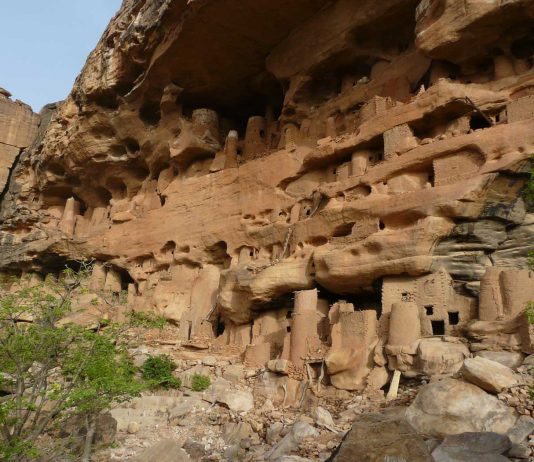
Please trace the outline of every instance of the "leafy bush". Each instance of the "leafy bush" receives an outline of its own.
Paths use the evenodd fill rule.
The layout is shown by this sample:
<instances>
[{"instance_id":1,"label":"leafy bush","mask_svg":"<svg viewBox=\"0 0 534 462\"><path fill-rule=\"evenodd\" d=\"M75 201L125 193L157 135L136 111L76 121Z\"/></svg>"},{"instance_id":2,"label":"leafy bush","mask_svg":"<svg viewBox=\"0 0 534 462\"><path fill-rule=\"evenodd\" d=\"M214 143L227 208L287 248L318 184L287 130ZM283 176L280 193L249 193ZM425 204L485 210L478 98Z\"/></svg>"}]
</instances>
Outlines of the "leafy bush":
<instances>
[{"instance_id":1,"label":"leafy bush","mask_svg":"<svg viewBox=\"0 0 534 462\"><path fill-rule=\"evenodd\" d=\"M167 355L159 355L157 356L151 356L142 364L142 376L148 383L151 388L156 388L161 387L166 389L173 388L180 388L182 384L180 380L171 374L175 370L176 366L171 357Z\"/></svg>"},{"instance_id":2,"label":"leafy bush","mask_svg":"<svg viewBox=\"0 0 534 462\"><path fill-rule=\"evenodd\" d=\"M192 376L191 383L191 389L198 392L206 390L211 384L211 382L210 378L206 376L201 374L196 373Z\"/></svg>"}]
</instances>

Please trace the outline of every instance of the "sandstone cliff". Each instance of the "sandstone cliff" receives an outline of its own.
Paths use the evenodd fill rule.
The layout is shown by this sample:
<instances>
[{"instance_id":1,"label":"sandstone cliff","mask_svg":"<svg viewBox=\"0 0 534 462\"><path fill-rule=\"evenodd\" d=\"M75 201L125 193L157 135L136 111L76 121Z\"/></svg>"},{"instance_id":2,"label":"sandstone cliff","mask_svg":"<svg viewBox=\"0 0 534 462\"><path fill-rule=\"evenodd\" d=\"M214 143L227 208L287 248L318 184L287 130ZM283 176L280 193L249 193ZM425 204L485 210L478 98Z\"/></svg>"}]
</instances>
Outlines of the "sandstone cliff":
<instances>
[{"instance_id":1,"label":"sandstone cliff","mask_svg":"<svg viewBox=\"0 0 534 462\"><path fill-rule=\"evenodd\" d=\"M33 113L30 107L17 100L15 102L10 99L11 95L7 90L0 88L0 189L3 195L6 191L7 184L16 161L22 150L30 146L36 136L39 122L39 117Z\"/></svg>"},{"instance_id":2,"label":"sandstone cliff","mask_svg":"<svg viewBox=\"0 0 534 462\"><path fill-rule=\"evenodd\" d=\"M534 234L534 209L522 197L534 151L534 1L417 0L246 0L125 0L80 74L70 96L58 107L41 138L16 162L1 204L0 267L6 272L47 274L80 260L96 260L92 284L94 291L127 292L130 309L152 309L179 325L182 342L241 346L252 365L276 359L291 359L297 374L325 359L334 386L353 390L375 380L382 387L386 364L407 374L427 371L424 358L436 344L418 343L421 337L461 334L478 317L484 322L514 320L534 290L533 275L525 269ZM7 114L23 133L0 140L2 184L18 153L35 135L38 118L19 106L0 100L0 115L14 106L23 116ZM471 332L481 343L531 352L530 336L484 340L488 326ZM454 367L469 353L458 347Z\"/></svg>"}]
</instances>

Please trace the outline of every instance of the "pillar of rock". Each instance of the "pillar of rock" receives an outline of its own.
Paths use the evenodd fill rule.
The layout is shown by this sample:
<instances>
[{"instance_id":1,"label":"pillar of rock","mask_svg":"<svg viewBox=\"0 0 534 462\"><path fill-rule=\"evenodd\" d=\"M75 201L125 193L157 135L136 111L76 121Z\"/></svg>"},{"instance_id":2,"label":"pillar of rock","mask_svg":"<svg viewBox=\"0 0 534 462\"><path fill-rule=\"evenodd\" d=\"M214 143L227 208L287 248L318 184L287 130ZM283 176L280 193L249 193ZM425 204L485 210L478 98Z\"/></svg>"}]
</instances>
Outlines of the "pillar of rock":
<instances>
[{"instance_id":1,"label":"pillar of rock","mask_svg":"<svg viewBox=\"0 0 534 462\"><path fill-rule=\"evenodd\" d=\"M227 136L225 147L225 156L226 154L225 164L224 168L234 168L238 166L238 132L234 130L230 130Z\"/></svg>"},{"instance_id":2,"label":"pillar of rock","mask_svg":"<svg viewBox=\"0 0 534 462\"><path fill-rule=\"evenodd\" d=\"M316 333L317 327L317 319L314 312L317 310L318 296L317 289L299 291L295 293L293 319L291 329L290 352L290 358L293 363L299 367L304 365L304 358L307 352L308 339L312 337Z\"/></svg>"},{"instance_id":3,"label":"pillar of rock","mask_svg":"<svg viewBox=\"0 0 534 462\"><path fill-rule=\"evenodd\" d=\"M59 225L59 229L69 236L72 237L74 234L76 220L76 216L80 213L80 203L71 196L66 202L65 208L61 219Z\"/></svg>"}]
</instances>

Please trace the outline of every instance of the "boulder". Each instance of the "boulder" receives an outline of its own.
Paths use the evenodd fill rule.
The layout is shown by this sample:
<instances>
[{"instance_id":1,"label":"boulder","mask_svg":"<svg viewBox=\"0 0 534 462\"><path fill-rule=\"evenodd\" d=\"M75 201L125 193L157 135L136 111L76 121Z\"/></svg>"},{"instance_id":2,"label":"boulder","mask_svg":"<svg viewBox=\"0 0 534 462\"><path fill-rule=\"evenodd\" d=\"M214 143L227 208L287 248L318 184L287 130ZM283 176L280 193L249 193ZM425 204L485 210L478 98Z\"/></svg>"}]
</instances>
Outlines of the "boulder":
<instances>
[{"instance_id":1,"label":"boulder","mask_svg":"<svg viewBox=\"0 0 534 462\"><path fill-rule=\"evenodd\" d=\"M499 462L509 460L501 455L509 450L512 446L510 439L505 435L489 432L468 432L460 434L447 436L442 443L432 453L435 462L441 462L484 461Z\"/></svg>"},{"instance_id":2,"label":"boulder","mask_svg":"<svg viewBox=\"0 0 534 462\"><path fill-rule=\"evenodd\" d=\"M266 436L265 438L267 443L271 445L279 438L284 426L281 422L274 422L274 423L270 425L266 432Z\"/></svg>"},{"instance_id":3,"label":"boulder","mask_svg":"<svg viewBox=\"0 0 534 462\"><path fill-rule=\"evenodd\" d=\"M199 460L206 455L206 448L204 444L189 437L183 444L183 450L194 460Z\"/></svg>"},{"instance_id":4,"label":"boulder","mask_svg":"<svg viewBox=\"0 0 534 462\"><path fill-rule=\"evenodd\" d=\"M63 423L57 434L61 438L67 438L69 448L76 453L81 453L83 450L83 446L87 432L87 426L84 416L74 416ZM97 446L100 445L106 446L114 442L117 431L117 420L109 413L101 413L96 420L95 433L93 439L93 444Z\"/></svg>"},{"instance_id":5,"label":"boulder","mask_svg":"<svg viewBox=\"0 0 534 462\"><path fill-rule=\"evenodd\" d=\"M520 459L527 459L531 460L533 459L529 459L532 454L532 450L527 445L523 444L517 444L515 442L507 453L507 456L510 457Z\"/></svg>"},{"instance_id":6,"label":"boulder","mask_svg":"<svg viewBox=\"0 0 534 462\"><path fill-rule=\"evenodd\" d=\"M183 418L189 415L193 412L197 410L203 410L207 408L209 404L195 396L188 397L184 396L181 400L177 402L174 406L168 409L168 423L171 425L179 425Z\"/></svg>"},{"instance_id":7,"label":"boulder","mask_svg":"<svg viewBox=\"0 0 534 462\"><path fill-rule=\"evenodd\" d=\"M276 406L284 404L284 402L295 402L302 394L301 386L302 382L285 375L284 375L267 371L259 375L255 382L254 389L254 396L268 400Z\"/></svg>"},{"instance_id":8,"label":"boulder","mask_svg":"<svg viewBox=\"0 0 534 462\"><path fill-rule=\"evenodd\" d=\"M297 449L300 443L307 437L315 437L319 436L318 431L308 423L300 421L297 421L291 428L281 441L276 444L272 449L265 454L265 459L275 461Z\"/></svg>"},{"instance_id":9,"label":"boulder","mask_svg":"<svg viewBox=\"0 0 534 462\"><path fill-rule=\"evenodd\" d=\"M127 427L127 433L130 434L135 434L139 432L140 428L139 422L133 421L129 423Z\"/></svg>"},{"instance_id":10,"label":"boulder","mask_svg":"<svg viewBox=\"0 0 534 462\"><path fill-rule=\"evenodd\" d=\"M508 407L496 398L473 384L454 379L447 379L423 386L416 398L407 410L406 419L415 430L422 434L432 437L442 438L448 435L470 432L483 432L488 431L505 434L513 427L517 420L517 416L514 410Z\"/></svg>"},{"instance_id":11,"label":"boulder","mask_svg":"<svg viewBox=\"0 0 534 462\"><path fill-rule=\"evenodd\" d=\"M172 440L162 440L153 446L147 449L135 458L132 462L188 462L191 460L186 452L182 449L178 443Z\"/></svg>"},{"instance_id":12,"label":"boulder","mask_svg":"<svg viewBox=\"0 0 534 462\"><path fill-rule=\"evenodd\" d=\"M475 357L482 357L486 359L494 361L503 365L510 368L520 367L523 363L524 356L521 352L501 351L495 351L485 350L476 353Z\"/></svg>"},{"instance_id":13,"label":"boulder","mask_svg":"<svg viewBox=\"0 0 534 462\"><path fill-rule=\"evenodd\" d=\"M231 365L226 367L223 372L222 377L226 380L232 383L237 383L243 380L245 376L244 370L244 366L241 364Z\"/></svg>"},{"instance_id":14,"label":"boulder","mask_svg":"<svg viewBox=\"0 0 534 462\"><path fill-rule=\"evenodd\" d=\"M523 415L519 417L516 423L507 433L507 435L513 443L519 444L526 440L528 436L534 432L534 420L532 417Z\"/></svg>"},{"instance_id":15,"label":"boulder","mask_svg":"<svg viewBox=\"0 0 534 462\"><path fill-rule=\"evenodd\" d=\"M229 445L234 445L247 438L251 438L255 435L249 423L243 422L230 422L225 424L222 429L224 441Z\"/></svg>"},{"instance_id":16,"label":"boulder","mask_svg":"<svg viewBox=\"0 0 534 462\"><path fill-rule=\"evenodd\" d=\"M267 362L266 366L269 371L281 374L285 374L286 376L289 372L290 366L290 361L285 359L274 359L276 360L271 360Z\"/></svg>"},{"instance_id":17,"label":"boulder","mask_svg":"<svg viewBox=\"0 0 534 462\"><path fill-rule=\"evenodd\" d=\"M128 403L119 407L113 408L110 412L113 417L117 420L117 431L127 431L128 425L133 421L138 422L141 430L153 428L156 426L167 424L169 417L169 409L174 409L183 405L184 398L176 396L146 395L134 399ZM186 409L190 409L189 405L185 405Z\"/></svg>"},{"instance_id":18,"label":"boulder","mask_svg":"<svg viewBox=\"0 0 534 462\"><path fill-rule=\"evenodd\" d=\"M459 343L446 342L439 338L429 338L420 340L417 352L417 358L420 371L424 374L429 376L434 375L452 374L457 372L461 367L464 359L469 357L470 353L466 345Z\"/></svg>"},{"instance_id":19,"label":"boulder","mask_svg":"<svg viewBox=\"0 0 534 462\"><path fill-rule=\"evenodd\" d=\"M202 359L202 365L210 367L212 367L216 366L217 362L217 359L213 356L207 356Z\"/></svg>"},{"instance_id":20,"label":"boulder","mask_svg":"<svg viewBox=\"0 0 534 462\"><path fill-rule=\"evenodd\" d=\"M497 362L481 357L475 357L466 359L460 371L462 375L465 379L491 393L498 393L507 388L509 388L518 384L518 379L511 369Z\"/></svg>"},{"instance_id":21,"label":"boulder","mask_svg":"<svg viewBox=\"0 0 534 462\"><path fill-rule=\"evenodd\" d=\"M238 390L230 390L220 394L217 398L217 402L224 404L231 410L237 412L248 412L254 408L254 398L251 392Z\"/></svg>"},{"instance_id":22,"label":"boulder","mask_svg":"<svg viewBox=\"0 0 534 462\"><path fill-rule=\"evenodd\" d=\"M323 427L335 432L335 425L332 417L329 411L319 406L313 410L312 415L315 422L318 426Z\"/></svg>"},{"instance_id":23,"label":"boulder","mask_svg":"<svg viewBox=\"0 0 534 462\"><path fill-rule=\"evenodd\" d=\"M368 462L382 462L388 460L416 462L432 462L432 458L424 441L405 421L390 418L380 414L368 414L359 417L329 460L331 462L353 462L357 460Z\"/></svg>"},{"instance_id":24,"label":"boulder","mask_svg":"<svg viewBox=\"0 0 534 462\"><path fill-rule=\"evenodd\" d=\"M213 401L224 404L231 410L237 412L248 412L254 408L254 398L251 392L248 391L235 389L229 382L223 379L219 378L212 385L210 389L211 397Z\"/></svg>"}]
</instances>

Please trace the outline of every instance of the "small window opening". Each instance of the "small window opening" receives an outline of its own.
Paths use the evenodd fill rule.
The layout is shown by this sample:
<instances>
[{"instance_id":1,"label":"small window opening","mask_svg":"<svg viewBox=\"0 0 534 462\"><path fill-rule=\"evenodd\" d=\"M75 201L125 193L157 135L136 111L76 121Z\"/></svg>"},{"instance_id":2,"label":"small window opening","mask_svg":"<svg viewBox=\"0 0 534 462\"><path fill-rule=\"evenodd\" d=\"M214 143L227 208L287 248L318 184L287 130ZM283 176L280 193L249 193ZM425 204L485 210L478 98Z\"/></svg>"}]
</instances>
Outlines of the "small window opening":
<instances>
[{"instance_id":1,"label":"small window opening","mask_svg":"<svg viewBox=\"0 0 534 462\"><path fill-rule=\"evenodd\" d=\"M384 222L380 220L379 223L379 228L380 230L384 230L386 227Z\"/></svg>"},{"instance_id":2,"label":"small window opening","mask_svg":"<svg viewBox=\"0 0 534 462\"><path fill-rule=\"evenodd\" d=\"M288 325L286 328L287 333L291 333L291 326Z\"/></svg>"},{"instance_id":3,"label":"small window opening","mask_svg":"<svg viewBox=\"0 0 534 462\"><path fill-rule=\"evenodd\" d=\"M425 305L425 309L427 317L428 316L432 316L434 313L434 306L432 305Z\"/></svg>"},{"instance_id":4,"label":"small window opening","mask_svg":"<svg viewBox=\"0 0 534 462\"><path fill-rule=\"evenodd\" d=\"M410 297L408 292L403 292L401 295L401 301L406 302L410 301Z\"/></svg>"},{"instance_id":5,"label":"small window opening","mask_svg":"<svg viewBox=\"0 0 534 462\"><path fill-rule=\"evenodd\" d=\"M470 128L475 131L475 130L487 128L491 127L491 124L481 115L477 113L476 113L471 116L470 121Z\"/></svg>"},{"instance_id":6,"label":"small window opening","mask_svg":"<svg viewBox=\"0 0 534 462\"><path fill-rule=\"evenodd\" d=\"M449 325L457 325L459 322L459 312L449 312L448 315L449 321Z\"/></svg>"},{"instance_id":7,"label":"small window opening","mask_svg":"<svg viewBox=\"0 0 534 462\"><path fill-rule=\"evenodd\" d=\"M445 322L442 320L433 320L435 321L431 321L432 330L432 334L435 335L445 335Z\"/></svg>"}]
</instances>

